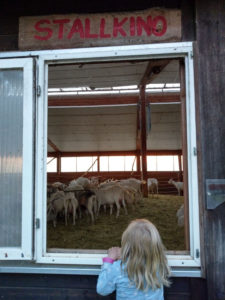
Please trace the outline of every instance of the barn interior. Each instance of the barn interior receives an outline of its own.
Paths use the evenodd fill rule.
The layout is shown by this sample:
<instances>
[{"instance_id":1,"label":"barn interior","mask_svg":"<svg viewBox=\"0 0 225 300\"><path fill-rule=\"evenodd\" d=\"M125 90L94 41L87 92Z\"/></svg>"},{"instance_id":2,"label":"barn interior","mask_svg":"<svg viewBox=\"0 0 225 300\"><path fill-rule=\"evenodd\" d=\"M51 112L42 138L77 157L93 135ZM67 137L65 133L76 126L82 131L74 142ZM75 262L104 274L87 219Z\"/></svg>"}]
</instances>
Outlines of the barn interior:
<instances>
[{"instance_id":1,"label":"barn interior","mask_svg":"<svg viewBox=\"0 0 225 300\"><path fill-rule=\"evenodd\" d=\"M141 218L147 218L157 226L168 251L189 251L189 238L186 231L188 218L185 214L185 223L179 227L176 214L181 205L187 202L186 189L185 184L183 194L179 195L174 185L169 183L169 179L182 182L187 170L185 170L185 130L184 109L181 87L180 69L181 61L177 59L159 59L157 60L121 61L117 62L52 64L48 65L48 144L47 177L48 185L58 181L67 184L72 180L81 177L97 177L100 183L109 180L119 180L129 178L136 178L147 182L147 178L156 178L158 182L158 193L148 193L146 182L142 186L143 199L134 210L128 206L128 215L124 214L123 209L117 219L114 211L111 217L108 211L102 211L93 225L87 217L77 220L75 227L70 223L65 227L63 218L58 220L56 228L51 223L47 223L47 245L48 251L70 251L74 249L82 251L101 251L115 245L120 245L121 234L132 219Z\"/></svg>"}]
</instances>

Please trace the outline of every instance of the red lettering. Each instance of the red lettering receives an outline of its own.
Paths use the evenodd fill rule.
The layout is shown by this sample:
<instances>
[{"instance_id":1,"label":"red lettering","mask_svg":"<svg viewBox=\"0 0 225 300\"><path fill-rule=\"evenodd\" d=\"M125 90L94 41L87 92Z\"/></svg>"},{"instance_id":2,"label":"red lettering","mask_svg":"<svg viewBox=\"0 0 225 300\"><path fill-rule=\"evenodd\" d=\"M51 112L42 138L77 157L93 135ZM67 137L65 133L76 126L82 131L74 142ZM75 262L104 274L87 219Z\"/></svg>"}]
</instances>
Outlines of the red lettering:
<instances>
[{"instance_id":1,"label":"red lettering","mask_svg":"<svg viewBox=\"0 0 225 300\"><path fill-rule=\"evenodd\" d=\"M68 35L68 39L71 39L74 33L78 33L80 34L80 38L84 38L85 36L84 37L84 32L82 23L80 19L75 19L74 23L73 24L69 34Z\"/></svg>"},{"instance_id":2,"label":"red lettering","mask_svg":"<svg viewBox=\"0 0 225 300\"><path fill-rule=\"evenodd\" d=\"M144 21L141 17L137 17L137 35L140 36L142 35L142 29L144 29L148 37L149 36L150 36L152 32L152 20L151 16L148 16L147 18L147 22Z\"/></svg>"},{"instance_id":3,"label":"red lettering","mask_svg":"<svg viewBox=\"0 0 225 300\"><path fill-rule=\"evenodd\" d=\"M156 36L160 36L164 35L167 29L167 22L165 18L166 17L160 16L158 16L153 19L153 25L152 30L154 35Z\"/></svg>"},{"instance_id":4,"label":"red lettering","mask_svg":"<svg viewBox=\"0 0 225 300\"><path fill-rule=\"evenodd\" d=\"M98 36L98 34L91 34L90 31L90 20L91 19L87 18L85 20L85 38L97 38Z\"/></svg>"},{"instance_id":5,"label":"red lettering","mask_svg":"<svg viewBox=\"0 0 225 300\"><path fill-rule=\"evenodd\" d=\"M106 34L104 33L105 29L105 19L103 18L101 18L100 25L100 38L110 38L111 36L111 34Z\"/></svg>"},{"instance_id":6,"label":"red lettering","mask_svg":"<svg viewBox=\"0 0 225 300\"><path fill-rule=\"evenodd\" d=\"M50 21L46 19L38 21L34 26L35 28L38 32L45 32L48 34L44 36L42 36L34 35L34 38L40 40L47 40L51 38L53 33L52 29L48 27L45 27L43 28L39 26L45 23L50 24Z\"/></svg>"},{"instance_id":7,"label":"red lettering","mask_svg":"<svg viewBox=\"0 0 225 300\"><path fill-rule=\"evenodd\" d=\"M54 25L55 24L59 24L58 39L62 39L63 38L64 24L68 23L71 21L68 19L60 19L56 20L53 20Z\"/></svg>"},{"instance_id":8,"label":"red lettering","mask_svg":"<svg viewBox=\"0 0 225 300\"><path fill-rule=\"evenodd\" d=\"M127 17L125 18L121 21L119 23L118 18L114 18L113 27L113 37L117 37L118 33L119 33L123 36L125 37L126 35L126 33L122 27L124 24L128 19Z\"/></svg>"},{"instance_id":9,"label":"red lettering","mask_svg":"<svg viewBox=\"0 0 225 300\"><path fill-rule=\"evenodd\" d=\"M130 17L130 36L135 36L135 18L134 17Z\"/></svg>"}]
</instances>

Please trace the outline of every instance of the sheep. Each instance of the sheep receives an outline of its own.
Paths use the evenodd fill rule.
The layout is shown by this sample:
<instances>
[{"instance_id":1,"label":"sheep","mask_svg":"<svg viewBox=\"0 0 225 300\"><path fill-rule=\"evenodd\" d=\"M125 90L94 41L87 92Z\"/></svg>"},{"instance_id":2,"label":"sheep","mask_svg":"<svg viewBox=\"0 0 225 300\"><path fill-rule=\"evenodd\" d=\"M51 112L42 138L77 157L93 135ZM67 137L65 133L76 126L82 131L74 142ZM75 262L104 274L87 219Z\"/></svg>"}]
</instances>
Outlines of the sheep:
<instances>
[{"instance_id":1,"label":"sheep","mask_svg":"<svg viewBox=\"0 0 225 300\"><path fill-rule=\"evenodd\" d=\"M58 215L63 212L65 213L65 225L67 225L68 216L68 212L72 210L73 220L73 225L75 225L76 211L78 206L78 202L73 192L70 192L58 191L53 194L52 194L48 203L47 210L47 220L49 221L53 221L53 226L56 227Z\"/></svg>"},{"instance_id":2,"label":"sheep","mask_svg":"<svg viewBox=\"0 0 225 300\"><path fill-rule=\"evenodd\" d=\"M78 200L79 206L80 218L81 216L81 207L84 207L87 211L90 214L92 223L94 223L94 213L97 213L97 203L96 196L94 192L89 190L85 190L83 191L76 191L75 193Z\"/></svg>"},{"instance_id":3,"label":"sheep","mask_svg":"<svg viewBox=\"0 0 225 300\"><path fill-rule=\"evenodd\" d=\"M124 198L124 194L126 191L124 188L118 185L113 184L111 187L110 185L103 188L100 188L96 189L96 194L98 206L97 213L98 216L101 205L103 205L108 204L110 207L110 215L112 214L113 204L116 204L117 210L116 219L119 215L120 209L120 201L121 201L124 208L126 215L127 213L127 211L125 202Z\"/></svg>"},{"instance_id":4,"label":"sheep","mask_svg":"<svg viewBox=\"0 0 225 300\"><path fill-rule=\"evenodd\" d=\"M56 227L58 215L62 212L64 211L64 192L62 191L58 191L54 193L53 193L50 198L47 205L47 221L53 221L53 226Z\"/></svg>"},{"instance_id":5,"label":"sheep","mask_svg":"<svg viewBox=\"0 0 225 300\"><path fill-rule=\"evenodd\" d=\"M179 197L181 193L182 190L183 192L183 182L177 182L172 179L169 179L168 183L171 184L173 184L176 188L178 192Z\"/></svg>"},{"instance_id":6,"label":"sheep","mask_svg":"<svg viewBox=\"0 0 225 300\"><path fill-rule=\"evenodd\" d=\"M135 204L141 200L142 198L141 185L146 182L145 181L136 179L137 178L130 178L128 179L124 179L119 181L119 184L122 186L130 187L131 189L135 190L134 200Z\"/></svg>"},{"instance_id":7,"label":"sheep","mask_svg":"<svg viewBox=\"0 0 225 300\"><path fill-rule=\"evenodd\" d=\"M100 182L100 178L98 177L93 176L89 179L90 181L90 186L93 187L97 187Z\"/></svg>"},{"instance_id":8,"label":"sheep","mask_svg":"<svg viewBox=\"0 0 225 300\"><path fill-rule=\"evenodd\" d=\"M158 194L158 180L155 178L149 178L147 179L148 193L153 194Z\"/></svg>"},{"instance_id":9,"label":"sheep","mask_svg":"<svg viewBox=\"0 0 225 300\"><path fill-rule=\"evenodd\" d=\"M123 186L123 188L125 188L127 192L124 195L124 197L126 204L131 205L133 210L134 210L135 206L139 200L139 195L140 195L136 190L129 186Z\"/></svg>"},{"instance_id":10,"label":"sheep","mask_svg":"<svg viewBox=\"0 0 225 300\"><path fill-rule=\"evenodd\" d=\"M52 182L52 187L57 189L58 190L64 190L66 188L66 184L59 182L54 182L53 184Z\"/></svg>"},{"instance_id":11,"label":"sheep","mask_svg":"<svg viewBox=\"0 0 225 300\"><path fill-rule=\"evenodd\" d=\"M69 187L71 185L78 185L83 187L83 189L89 189L91 185L91 183L89 179L84 177L80 177L75 180L73 180L69 183Z\"/></svg>"},{"instance_id":12,"label":"sheep","mask_svg":"<svg viewBox=\"0 0 225 300\"><path fill-rule=\"evenodd\" d=\"M97 213L97 204L96 197L94 192L90 190L85 190L83 186L78 184L76 180L72 180L74 181L71 181L67 188L66 187L65 191L69 191L74 193L78 201L79 216L81 219L81 208L84 207L90 215L91 217L92 223L94 223L94 216L93 212L96 213Z\"/></svg>"},{"instance_id":13,"label":"sheep","mask_svg":"<svg viewBox=\"0 0 225 300\"><path fill-rule=\"evenodd\" d=\"M120 185L123 185L130 186L138 192L141 192L141 186L143 182L144 184L144 181L139 180L135 178L127 178L129 179L124 179L119 181Z\"/></svg>"},{"instance_id":14,"label":"sheep","mask_svg":"<svg viewBox=\"0 0 225 300\"><path fill-rule=\"evenodd\" d=\"M56 193L58 191L63 191L66 187L67 186L63 183L59 182L55 182L51 184L49 182L47 185L47 203L49 203L50 199L52 194Z\"/></svg>"},{"instance_id":15,"label":"sheep","mask_svg":"<svg viewBox=\"0 0 225 300\"><path fill-rule=\"evenodd\" d=\"M75 225L76 213L76 211L78 207L78 201L73 192L65 192L64 195L64 200L65 218L65 225L67 225L68 216L68 212L72 211L73 221L73 225Z\"/></svg>"}]
</instances>

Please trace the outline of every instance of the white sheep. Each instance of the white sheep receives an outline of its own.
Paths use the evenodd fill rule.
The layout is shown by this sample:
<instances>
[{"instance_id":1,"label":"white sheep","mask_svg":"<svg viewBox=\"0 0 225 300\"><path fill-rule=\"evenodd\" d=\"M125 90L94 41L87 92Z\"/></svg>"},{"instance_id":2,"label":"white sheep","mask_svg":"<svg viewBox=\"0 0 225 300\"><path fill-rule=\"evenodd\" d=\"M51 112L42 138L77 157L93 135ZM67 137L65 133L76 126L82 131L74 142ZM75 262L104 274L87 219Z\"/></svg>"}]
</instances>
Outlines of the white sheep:
<instances>
[{"instance_id":1,"label":"white sheep","mask_svg":"<svg viewBox=\"0 0 225 300\"><path fill-rule=\"evenodd\" d=\"M70 192L58 191L51 195L51 196L47 206L47 217L48 221L53 221L53 226L56 227L57 219L58 215L62 212L65 212L65 225L67 225L68 215L71 211L72 212L73 220L73 225L75 225L76 211L78 207L78 201L75 196L73 192Z\"/></svg>"},{"instance_id":2,"label":"white sheep","mask_svg":"<svg viewBox=\"0 0 225 300\"><path fill-rule=\"evenodd\" d=\"M148 193L153 194L158 194L158 180L155 178L148 178L147 181Z\"/></svg>"},{"instance_id":3,"label":"white sheep","mask_svg":"<svg viewBox=\"0 0 225 300\"><path fill-rule=\"evenodd\" d=\"M179 197L181 193L182 190L183 192L183 182L177 182L172 179L169 179L168 183L171 184L173 184L176 188L178 192Z\"/></svg>"},{"instance_id":4,"label":"white sheep","mask_svg":"<svg viewBox=\"0 0 225 300\"><path fill-rule=\"evenodd\" d=\"M120 203L121 201L123 208L124 206L125 214L127 214L127 210L124 197L125 193L128 193L128 191L124 188L121 186L116 184L112 184L112 186L109 182L109 184L106 184L106 186L96 189L95 191L97 199L98 207L97 211L97 215L99 215L99 211L101 206L108 205L110 206L110 216L112 213L113 205L115 204L117 208L117 210L116 219L119 215L120 211Z\"/></svg>"}]
</instances>

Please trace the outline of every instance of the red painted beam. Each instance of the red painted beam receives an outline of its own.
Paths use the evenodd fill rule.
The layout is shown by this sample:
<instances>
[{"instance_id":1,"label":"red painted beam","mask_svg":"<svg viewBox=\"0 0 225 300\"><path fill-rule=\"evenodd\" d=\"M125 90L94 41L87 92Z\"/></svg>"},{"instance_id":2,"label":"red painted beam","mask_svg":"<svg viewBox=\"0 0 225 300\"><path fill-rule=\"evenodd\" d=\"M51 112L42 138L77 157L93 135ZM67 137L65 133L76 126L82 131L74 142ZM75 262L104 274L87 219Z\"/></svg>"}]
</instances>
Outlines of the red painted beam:
<instances>
[{"instance_id":1,"label":"red painted beam","mask_svg":"<svg viewBox=\"0 0 225 300\"><path fill-rule=\"evenodd\" d=\"M76 157L95 156L127 156L140 155L140 151L139 151L133 150L135 151L101 151L95 152L97 151L89 152L61 152L60 155L62 157ZM146 153L148 155L152 155L156 156L161 155L161 156L165 155L182 155L182 150L147 150ZM55 152L48 152L48 157L57 157L59 153Z\"/></svg>"},{"instance_id":2,"label":"red painted beam","mask_svg":"<svg viewBox=\"0 0 225 300\"><path fill-rule=\"evenodd\" d=\"M128 95L120 96L110 96L104 95L106 96L88 97L77 97L73 96L49 97L48 102L49 107L56 106L86 106L107 105L137 104L139 100L139 96L126 96ZM147 103L163 103L180 102L180 97L179 93L158 93L156 94L146 95L146 99Z\"/></svg>"}]
</instances>

